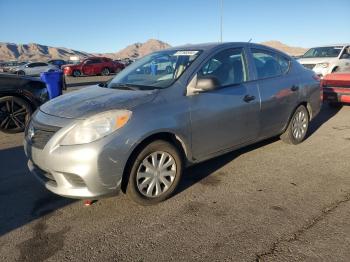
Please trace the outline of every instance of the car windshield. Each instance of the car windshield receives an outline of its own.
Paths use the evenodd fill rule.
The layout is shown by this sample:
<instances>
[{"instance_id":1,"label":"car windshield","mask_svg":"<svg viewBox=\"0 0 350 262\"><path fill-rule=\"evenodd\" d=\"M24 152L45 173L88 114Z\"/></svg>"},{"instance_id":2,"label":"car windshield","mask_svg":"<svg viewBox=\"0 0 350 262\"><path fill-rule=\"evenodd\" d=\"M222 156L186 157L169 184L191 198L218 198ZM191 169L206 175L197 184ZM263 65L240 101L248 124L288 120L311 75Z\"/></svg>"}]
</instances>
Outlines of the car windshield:
<instances>
[{"instance_id":1,"label":"car windshield","mask_svg":"<svg viewBox=\"0 0 350 262\"><path fill-rule=\"evenodd\" d=\"M106 88L129 89L146 90L167 88L173 84L199 55L201 51L197 50L170 50L166 51L162 51L153 53L135 62L129 66L120 73L111 81L107 84Z\"/></svg>"},{"instance_id":2,"label":"car windshield","mask_svg":"<svg viewBox=\"0 0 350 262\"><path fill-rule=\"evenodd\" d=\"M303 56L303 58L308 58L325 57L337 57L342 49L344 47L340 46L331 46L329 47L318 47L309 49Z\"/></svg>"}]
</instances>

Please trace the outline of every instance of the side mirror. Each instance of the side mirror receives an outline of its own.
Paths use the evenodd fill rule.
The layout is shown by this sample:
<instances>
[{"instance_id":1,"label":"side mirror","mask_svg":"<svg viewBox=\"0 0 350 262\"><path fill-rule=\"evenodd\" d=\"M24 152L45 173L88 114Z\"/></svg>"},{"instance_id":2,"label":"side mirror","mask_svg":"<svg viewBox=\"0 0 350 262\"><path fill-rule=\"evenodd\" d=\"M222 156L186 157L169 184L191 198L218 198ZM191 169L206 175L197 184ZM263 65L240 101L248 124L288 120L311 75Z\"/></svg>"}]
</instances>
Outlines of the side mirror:
<instances>
[{"instance_id":1,"label":"side mirror","mask_svg":"<svg viewBox=\"0 0 350 262\"><path fill-rule=\"evenodd\" d=\"M219 88L219 82L217 78L212 76L208 76L206 77L202 77L198 79L197 78L197 82L196 89L200 92L210 91L216 89L218 86Z\"/></svg>"},{"instance_id":2,"label":"side mirror","mask_svg":"<svg viewBox=\"0 0 350 262\"><path fill-rule=\"evenodd\" d=\"M195 75L188 85L187 87L187 91L186 93L188 96L197 94L199 93L213 90L219 87L220 86L219 82L217 78L212 76L202 76L199 78L198 79L198 75Z\"/></svg>"}]
</instances>

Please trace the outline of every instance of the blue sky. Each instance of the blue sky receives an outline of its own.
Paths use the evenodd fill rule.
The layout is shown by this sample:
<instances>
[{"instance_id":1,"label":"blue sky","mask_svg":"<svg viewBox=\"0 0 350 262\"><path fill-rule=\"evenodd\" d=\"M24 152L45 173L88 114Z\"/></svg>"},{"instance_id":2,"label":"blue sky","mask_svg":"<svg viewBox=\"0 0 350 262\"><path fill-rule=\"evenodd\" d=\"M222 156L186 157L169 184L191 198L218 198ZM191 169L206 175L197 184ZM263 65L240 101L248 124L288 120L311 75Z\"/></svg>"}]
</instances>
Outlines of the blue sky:
<instances>
[{"instance_id":1,"label":"blue sky","mask_svg":"<svg viewBox=\"0 0 350 262\"><path fill-rule=\"evenodd\" d=\"M101 1L95 0L0 0L0 15L1 19L0 36L0 42L29 43L38 43L58 47L65 47L90 52L114 52L134 42L142 42L152 38L160 39L172 45L218 41L220 36L220 9L219 0L105 0ZM310 47L315 45L346 42L350 42L350 0L245 0L241 1L233 0L223 0L223 41L248 41L251 37L253 42L259 42L269 40L278 40L292 46Z\"/></svg>"}]
</instances>

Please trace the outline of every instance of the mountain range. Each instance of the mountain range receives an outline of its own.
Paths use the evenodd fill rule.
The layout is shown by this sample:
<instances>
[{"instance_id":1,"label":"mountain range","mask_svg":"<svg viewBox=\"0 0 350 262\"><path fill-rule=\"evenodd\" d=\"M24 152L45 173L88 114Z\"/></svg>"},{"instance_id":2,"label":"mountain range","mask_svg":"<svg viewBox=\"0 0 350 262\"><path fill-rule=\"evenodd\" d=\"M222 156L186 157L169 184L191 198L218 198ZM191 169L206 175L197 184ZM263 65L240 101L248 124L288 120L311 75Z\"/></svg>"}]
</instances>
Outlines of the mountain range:
<instances>
[{"instance_id":1,"label":"mountain range","mask_svg":"<svg viewBox=\"0 0 350 262\"><path fill-rule=\"evenodd\" d=\"M170 47L170 45L159 40L151 39L143 43L134 43L121 50L114 53L95 53L93 54L62 47L53 47L34 43L24 44L20 44L0 42L0 61L20 60L21 61L43 61L51 59L60 59L69 60L70 57L75 56L82 58L94 55L109 57L113 59L124 58L129 58L136 59L152 52ZM299 47L295 47L289 46L278 41L270 41L264 42L262 44L278 49L292 55L302 55L307 49Z\"/></svg>"}]
</instances>

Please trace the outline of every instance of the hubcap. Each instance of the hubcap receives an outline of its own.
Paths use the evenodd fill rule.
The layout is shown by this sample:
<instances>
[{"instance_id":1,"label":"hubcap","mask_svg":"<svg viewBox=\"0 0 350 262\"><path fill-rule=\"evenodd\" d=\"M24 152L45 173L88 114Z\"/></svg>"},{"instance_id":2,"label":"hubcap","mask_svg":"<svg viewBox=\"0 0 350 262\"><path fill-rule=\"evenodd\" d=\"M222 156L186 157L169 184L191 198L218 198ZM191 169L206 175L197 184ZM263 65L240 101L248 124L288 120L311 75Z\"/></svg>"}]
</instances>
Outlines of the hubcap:
<instances>
[{"instance_id":1,"label":"hubcap","mask_svg":"<svg viewBox=\"0 0 350 262\"><path fill-rule=\"evenodd\" d=\"M158 151L153 153L152 153L145 158L140 165L137 172L136 179L137 186L140 193L147 197L157 197L169 190L175 179L177 167L174 158L167 152Z\"/></svg>"},{"instance_id":2,"label":"hubcap","mask_svg":"<svg viewBox=\"0 0 350 262\"><path fill-rule=\"evenodd\" d=\"M26 108L23 106L15 102L14 99L10 99L5 101L0 104L0 129L7 129L5 130L13 129L18 129L16 128L22 129L25 127L26 119L28 113Z\"/></svg>"},{"instance_id":3,"label":"hubcap","mask_svg":"<svg viewBox=\"0 0 350 262\"><path fill-rule=\"evenodd\" d=\"M294 116L292 124L292 130L294 138L298 139L302 139L305 135L307 130L307 124L308 126L307 120L308 122L307 118L306 113L302 111L300 111Z\"/></svg>"}]
</instances>

